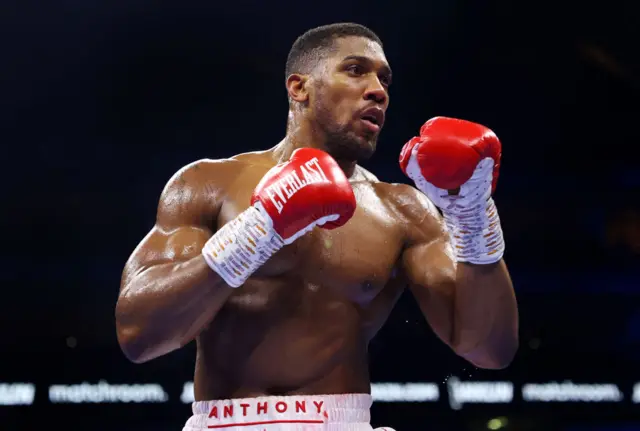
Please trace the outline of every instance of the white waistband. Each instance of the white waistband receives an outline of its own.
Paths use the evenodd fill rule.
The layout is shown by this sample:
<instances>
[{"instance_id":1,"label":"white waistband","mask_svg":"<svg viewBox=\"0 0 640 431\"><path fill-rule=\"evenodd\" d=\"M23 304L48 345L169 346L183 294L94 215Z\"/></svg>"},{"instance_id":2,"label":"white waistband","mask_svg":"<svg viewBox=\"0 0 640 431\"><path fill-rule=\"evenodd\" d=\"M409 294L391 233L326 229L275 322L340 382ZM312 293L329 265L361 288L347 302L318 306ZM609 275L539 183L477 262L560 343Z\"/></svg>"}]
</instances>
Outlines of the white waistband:
<instances>
[{"instance_id":1,"label":"white waistband","mask_svg":"<svg viewBox=\"0 0 640 431\"><path fill-rule=\"evenodd\" d=\"M301 425L343 424L370 423L370 408L372 404L372 397L367 394L347 394L345 395L327 395L309 396L263 397L195 402L192 405L193 415L185 425L185 429L192 430L203 430L220 429L226 431L241 429L247 430L248 426L263 426L280 424Z\"/></svg>"}]
</instances>

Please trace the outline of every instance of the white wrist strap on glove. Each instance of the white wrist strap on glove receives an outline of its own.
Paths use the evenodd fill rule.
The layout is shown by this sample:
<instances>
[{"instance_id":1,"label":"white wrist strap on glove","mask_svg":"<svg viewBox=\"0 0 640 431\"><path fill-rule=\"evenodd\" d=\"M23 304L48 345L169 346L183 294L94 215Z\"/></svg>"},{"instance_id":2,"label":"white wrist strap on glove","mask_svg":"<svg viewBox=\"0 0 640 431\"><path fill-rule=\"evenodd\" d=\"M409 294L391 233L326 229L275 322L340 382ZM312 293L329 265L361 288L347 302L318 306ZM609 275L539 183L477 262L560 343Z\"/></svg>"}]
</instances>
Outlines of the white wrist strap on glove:
<instances>
[{"instance_id":1,"label":"white wrist strap on glove","mask_svg":"<svg viewBox=\"0 0 640 431\"><path fill-rule=\"evenodd\" d=\"M505 247L503 235L497 210L493 198L489 199L470 208L453 212L443 211L444 219L450 234L451 241L457 261L478 264L488 264L496 262L502 258Z\"/></svg>"},{"instance_id":2,"label":"white wrist strap on glove","mask_svg":"<svg viewBox=\"0 0 640 431\"><path fill-rule=\"evenodd\" d=\"M217 231L207 242L202 250L202 255L209 266L224 279L229 286L236 288L240 286L261 266L285 244L273 228L271 219L254 206L251 206Z\"/></svg>"},{"instance_id":3,"label":"white wrist strap on glove","mask_svg":"<svg viewBox=\"0 0 640 431\"><path fill-rule=\"evenodd\" d=\"M504 253L505 246L498 213L491 195L492 173L494 165L493 159L487 158L481 160L469 180L462 185L457 195L450 195L447 190L441 189L426 181L421 172L415 154L418 149L414 149L407 167L407 174L415 183L418 188L442 211L450 236L457 262L467 262L477 264L488 264L496 262L501 259Z\"/></svg>"}]
</instances>

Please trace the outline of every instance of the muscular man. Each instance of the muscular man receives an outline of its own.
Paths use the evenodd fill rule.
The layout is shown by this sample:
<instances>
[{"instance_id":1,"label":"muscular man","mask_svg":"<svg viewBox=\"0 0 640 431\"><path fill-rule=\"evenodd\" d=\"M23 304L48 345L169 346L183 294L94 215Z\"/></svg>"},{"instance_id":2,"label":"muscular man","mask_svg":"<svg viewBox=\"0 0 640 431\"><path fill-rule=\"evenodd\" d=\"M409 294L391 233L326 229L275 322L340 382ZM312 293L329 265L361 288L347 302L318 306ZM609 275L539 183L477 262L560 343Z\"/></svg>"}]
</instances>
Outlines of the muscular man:
<instances>
[{"instance_id":1,"label":"muscular man","mask_svg":"<svg viewBox=\"0 0 640 431\"><path fill-rule=\"evenodd\" d=\"M178 349L195 339L197 343L194 414L183 429L284 430L369 430L370 384L367 361L367 344L382 326L403 289L409 285L433 331L459 355L481 368L503 368L511 362L517 347L517 309L512 285L502 257L505 245L492 196L500 159L500 142L488 128L470 122L440 117L428 121L402 151L399 165L418 187L383 183L356 163L372 156L388 105L391 71L377 35L357 24L335 24L310 30L295 41L286 64L286 84L290 105L286 138L269 150L237 155L225 160L201 160L184 167L169 181L160 198L156 224L132 254L125 267L116 312L118 340L127 358L139 364Z\"/></svg>"}]
</instances>

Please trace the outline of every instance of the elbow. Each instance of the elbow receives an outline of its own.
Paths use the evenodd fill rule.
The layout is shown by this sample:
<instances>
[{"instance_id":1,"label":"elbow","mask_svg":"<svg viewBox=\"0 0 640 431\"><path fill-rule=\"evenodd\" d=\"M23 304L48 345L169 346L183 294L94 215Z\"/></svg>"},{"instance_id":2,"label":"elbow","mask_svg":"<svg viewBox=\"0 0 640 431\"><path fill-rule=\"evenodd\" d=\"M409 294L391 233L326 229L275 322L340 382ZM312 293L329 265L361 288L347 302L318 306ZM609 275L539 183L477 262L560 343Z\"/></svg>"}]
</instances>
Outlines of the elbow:
<instances>
[{"instance_id":1,"label":"elbow","mask_svg":"<svg viewBox=\"0 0 640 431\"><path fill-rule=\"evenodd\" d=\"M118 343L125 357L133 363L140 364L148 361L152 358L146 356L144 345L141 341L139 328L135 327L126 326L116 323L116 330Z\"/></svg>"},{"instance_id":2,"label":"elbow","mask_svg":"<svg viewBox=\"0 0 640 431\"><path fill-rule=\"evenodd\" d=\"M142 358L142 352L140 348L141 343L139 341L141 332L139 326L130 322L131 319L126 316L128 316L125 305L121 299L116 303L115 314L115 327L118 344L125 357L134 363L141 363L145 361Z\"/></svg>"},{"instance_id":3,"label":"elbow","mask_svg":"<svg viewBox=\"0 0 640 431\"><path fill-rule=\"evenodd\" d=\"M482 369L495 370L499 370L507 368L513 361L517 352L519 344L517 337L507 340L502 340L502 342L496 344L479 346L471 352L464 353L459 355L463 357L475 366Z\"/></svg>"},{"instance_id":4,"label":"elbow","mask_svg":"<svg viewBox=\"0 0 640 431\"><path fill-rule=\"evenodd\" d=\"M510 350L505 351L479 358L475 362L471 361L476 367L489 370L501 370L506 368L510 366L514 359L517 351L517 347Z\"/></svg>"},{"instance_id":5,"label":"elbow","mask_svg":"<svg viewBox=\"0 0 640 431\"><path fill-rule=\"evenodd\" d=\"M152 330L153 325L148 322L142 325L138 323L124 323L123 320L116 317L116 332L118 343L125 357L133 363L140 364L147 362L171 352L177 348L181 347L170 339L162 337L163 333Z\"/></svg>"},{"instance_id":6,"label":"elbow","mask_svg":"<svg viewBox=\"0 0 640 431\"><path fill-rule=\"evenodd\" d=\"M121 350L127 359L134 363L139 364L149 361L152 358L148 356L148 344L145 340L142 327L130 318L130 313L126 311L123 303L119 301L116 306L115 319L116 337Z\"/></svg>"},{"instance_id":7,"label":"elbow","mask_svg":"<svg viewBox=\"0 0 640 431\"><path fill-rule=\"evenodd\" d=\"M127 359L136 364L141 364L147 362L171 352L182 346L177 338L172 336L166 329L165 325L158 324L149 318L141 317L140 310L131 309L126 301L119 301L116 306L115 315L115 323L117 340L121 350Z\"/></svg>"}]
</instances>

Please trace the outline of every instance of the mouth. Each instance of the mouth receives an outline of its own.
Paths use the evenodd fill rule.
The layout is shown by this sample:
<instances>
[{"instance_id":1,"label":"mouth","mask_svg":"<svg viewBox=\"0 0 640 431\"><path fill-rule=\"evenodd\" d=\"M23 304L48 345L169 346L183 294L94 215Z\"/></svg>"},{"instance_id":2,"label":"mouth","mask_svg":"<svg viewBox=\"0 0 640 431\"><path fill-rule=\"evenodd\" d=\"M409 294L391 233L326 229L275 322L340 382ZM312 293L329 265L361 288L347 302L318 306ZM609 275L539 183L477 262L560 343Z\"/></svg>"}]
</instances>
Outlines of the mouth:
<instances>
[{"instance_id":1,"label":"mouth","mask_svg":"<svg viewBox=\"0 0 640 431\"><path fill-rule=\"evenodd\" d=\"M378 132L381 128L384 123L384 119L385 115L383 109L375 107L374 108L370 108L362 112L360 119L368 129L374 132Z\"/></svg>"},{"instance_id":2,"label":"mouth","mask_svg":"<svg viewBox=\"0 0 640 431\"><path fill-rule=\"evenodd\" d=\"M368 119L362 117L361 121L364 125L367 130L375 133L379 132L380 128L381 127L374 122Z\"/></svg>"}]
</instances>

